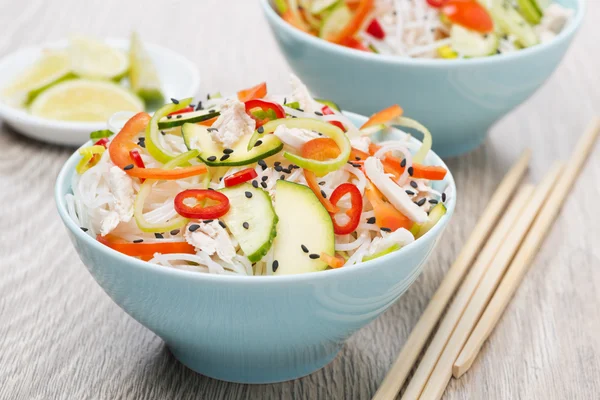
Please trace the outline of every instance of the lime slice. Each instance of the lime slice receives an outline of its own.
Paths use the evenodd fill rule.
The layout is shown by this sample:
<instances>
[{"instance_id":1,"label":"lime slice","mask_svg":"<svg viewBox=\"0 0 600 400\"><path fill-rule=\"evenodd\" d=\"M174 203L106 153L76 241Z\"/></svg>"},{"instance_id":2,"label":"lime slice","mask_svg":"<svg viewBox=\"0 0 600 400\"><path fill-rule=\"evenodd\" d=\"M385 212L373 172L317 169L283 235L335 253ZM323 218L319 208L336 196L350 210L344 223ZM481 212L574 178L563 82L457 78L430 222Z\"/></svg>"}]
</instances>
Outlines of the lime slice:
<instances>
[{"instance_id":1,"label":"lime slice","mask_svg":"<svg viewBox=\"0 0 600 400\"><path fill-rule=\"evenodd\" d=\"M106 121L114 112L125 111L138 112L144 110L144 104L139 98L119 85L109 82L80 79L74 79L57 84L40 94L31 104L30 110L33 115L40 117L57 120L89 122Z\"/></svg>"},{"instance_id":2,"label":"lime slice","mask_svg":"<svg viewBox=\"0 0 600 400\"><path fill-rule=\"evenodd\" d=\"M75 77L71 72L70 61L66 52L48 52L35 64L24 71L9 85L2 91L2 95L10 105L21 106L31 101L41 92L56 83L66 79Z\"/></svg>"},{"instance_id":3,"label":"lime slice","mask_svg":"<svg viewBox=\"0 0 600 400\"><path fill-rule=\"evenodd\" d=\"M148 104L156 105L164 103L164 97L161 90L160 82L157 71L150 57L146 51L138 34L134 32L131 36L130 52L129 53L131 67L129 74L129 78L131 86L135 93L139 95Z\"/></svg>"},{"instance_id":4,"label":"lime slice","mask_svg":"<svg viewBox=\"0 0 600 400\"><path fill-rule=\"evenodd\" d=\"M126 54L122 51L109 46L102 42L90 38L82 37L75 37L70 40L69 51L73 72L80 77L94 79L105 79L118 81L125 76L129 68L129 63Z\"/></svg>"}]
</instances>

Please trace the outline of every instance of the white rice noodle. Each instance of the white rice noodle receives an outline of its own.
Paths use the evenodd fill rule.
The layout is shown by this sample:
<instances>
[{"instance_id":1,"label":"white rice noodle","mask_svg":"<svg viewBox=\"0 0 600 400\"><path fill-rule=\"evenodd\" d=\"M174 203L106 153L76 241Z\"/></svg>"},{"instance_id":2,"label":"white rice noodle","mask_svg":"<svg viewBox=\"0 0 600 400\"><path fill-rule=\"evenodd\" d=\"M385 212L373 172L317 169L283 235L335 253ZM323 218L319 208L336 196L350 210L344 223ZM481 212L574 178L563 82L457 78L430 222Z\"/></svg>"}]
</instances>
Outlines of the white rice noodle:
<instances>
[{"instance_id":1,"label":"white rice noodle","mask_svg":"<svg viewBox=\"0 0 600 400\"><path fill-rule=\"evenodd\" d=\"M408 173L408 169L412 166L412 153L404 146L395 142L396 143L386 144L382 145L380 149L374 154L374 157L379 158L384 158L388 152L399 151L402 153L406 161L406 164L403 172L396 182L397 183L402 186L409 180L410 176Z\"/></svg>"}]
</instances>

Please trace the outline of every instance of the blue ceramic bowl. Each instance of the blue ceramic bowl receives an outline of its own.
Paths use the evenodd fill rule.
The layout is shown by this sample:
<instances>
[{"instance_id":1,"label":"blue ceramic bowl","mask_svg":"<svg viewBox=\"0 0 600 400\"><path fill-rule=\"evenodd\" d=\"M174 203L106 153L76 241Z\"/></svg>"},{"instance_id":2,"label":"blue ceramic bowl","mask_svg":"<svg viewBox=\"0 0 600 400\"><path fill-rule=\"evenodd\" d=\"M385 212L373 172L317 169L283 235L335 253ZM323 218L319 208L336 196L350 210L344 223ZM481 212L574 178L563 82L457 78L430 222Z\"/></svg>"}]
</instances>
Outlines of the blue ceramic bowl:
<instances>
[{"instance_id":1,"label":"blue ceramic bowl","mask_svg":"<svg viewBox=\"0 0 600 400\"><path fill-rule=\"evenodd\" d=\"M60 216L81 259L99 285L128 314L163 339L175 357L191 369L207 376L226 381L245 383L269 383L294 379L314 372L333 360L347 338L381 314L397 300L416 279L453 214L456 198L453 194L447 202L447 214L424 236L400 250L357 266L300 275L247 277L210 275L173 269L148 263L119 253L101 244L82 231L68 215L64 196L71 191L70 182L80 156L76 152L66 163L58 176L55 189L55 198ZM444 181L436 182L438 191L449 185L451 193L456 193L453 177L449 172ZM431 151L426 162L433 165L446 165ZM358 124L366 118L349 114Z\"/></svg>"},{"instance_id":2,"label":"blue ceramic bowl","mask_svg":"<svg viewBox=\"0 0 600 400\"><path fill-rule=\"evenodd\" d=\"M327 42L293 28L279 17L267 0L260 0L269 24L283 53L294 72L305 82L315 96L336 101L344 109L368 115L396 103L405 108L405 115L418 120L430 129L434 138L434 150L442 157L456 156L472 150L481 144L492 124L523 102L535 92L553 72L564 55L583 19L585 7L585 0L556 0L561 4L575 10L575 14L571 21L553 41L509 54L484 58L461 60L414 59L375 54L350 49Z\"/></svg>"}]
</instances>

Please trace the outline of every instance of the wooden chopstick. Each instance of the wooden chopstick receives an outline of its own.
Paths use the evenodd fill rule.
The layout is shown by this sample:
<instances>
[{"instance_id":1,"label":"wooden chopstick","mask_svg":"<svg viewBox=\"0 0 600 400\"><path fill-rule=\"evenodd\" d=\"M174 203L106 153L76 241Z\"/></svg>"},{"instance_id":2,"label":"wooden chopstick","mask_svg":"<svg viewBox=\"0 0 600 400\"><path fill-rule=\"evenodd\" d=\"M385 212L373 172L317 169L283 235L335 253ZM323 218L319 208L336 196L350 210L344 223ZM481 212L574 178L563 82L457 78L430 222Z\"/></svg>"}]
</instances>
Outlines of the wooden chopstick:
<instances>
[{"instance_id":1,"label":"wooden chopstick","mask_svg":"<svg viewBox=\"0 0 600 400\"><path fill-rule=\"evenodd\" d=\"M506 236L498 252L486 270L484 275L474 291L468 304L450 337L421 395L425 399L440 399L452 375L452 367L456 359L487 304L502 276L518 249L523 239L546 200L551 190L555 184L563 167L562 163L556 163L539 185L518 218L515 224Z\"/></svg>"},{"instance_id":2,"label":"wooden chopstick","mask_svg":"<svg viewBox=\"0 0 600 400\"><path fill-rule=\"evenodd\" d=\"M538 216L491 300L453 366L453 375L457 378L461 376L469 369L476 357L481 347L494 328L533 260L541 244L553 223L566 197L580 172L585 161L589 155L600 130L600 119L595 119L579 142L569 162Z\"/></svg>"},{"instance_id":3,"label":"wooden chopstick","mask_svg":"<svg viewBox=\"0 0 600 400\"><path fill-rule=\"evenodd\" d=\"M463 248L430 301L427 307L409 336L403 348L373 398L375 400L395 399L432 331L453 294L492 230L520 182L527 169L531 154L531 150L526 150L505 176L495 192Z\"/></svg>"},{"instance_id":4,"label":"wooden chopstick","mask_svg":"<svg viewBox=\"0 0 600 400\"><path fill-rule=\"evenodd\" d=\"M437 330L418 367L403 395L402 399L414 400L419 398L448 341L486 270L516 223L522 211L530 199L535 187L532 184L521 185L515 197L502 217L461 285Z\"/></svg>"}]
</instances>

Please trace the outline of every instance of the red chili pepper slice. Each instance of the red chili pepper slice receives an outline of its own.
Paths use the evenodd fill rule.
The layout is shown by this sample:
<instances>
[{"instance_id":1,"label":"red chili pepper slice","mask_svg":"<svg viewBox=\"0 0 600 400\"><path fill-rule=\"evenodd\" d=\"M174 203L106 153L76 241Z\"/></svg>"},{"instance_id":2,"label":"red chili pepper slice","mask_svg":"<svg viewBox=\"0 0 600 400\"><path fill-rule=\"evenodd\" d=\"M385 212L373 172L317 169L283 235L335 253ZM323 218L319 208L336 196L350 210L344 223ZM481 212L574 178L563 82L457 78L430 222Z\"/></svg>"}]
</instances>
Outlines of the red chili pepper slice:
<instances>
[{"instance_id":1,"label":"red chili pepper slice","mask_svg":"<svg viewBox=\"0 0 600 400\"><path fill-rule=\"evenodd\" d=\"M468 29L474 30L483 33L488 33L494 30L494 23L489 13L484 6L480 4L475 0L449 0L442 6L442 12L447 16L449 20Z\"/></svg>"},{"instance_id":2,"label":"red chili pepper slice","mask_svg":"<svg viewBox=\"0 0 600 400\"><path fill-rule=\"evenodd\" d=\"M322 113L325 115L331 115L335 114L334 111L328 106L326 105L322 107ZM327 121L331 124L339 128L343 131L345 132L347 131L344 125L339 121Z\"/></svg>"},{"instance_id":3,"label":"red chili pepper slice","mask_svg":"<svg viewBox=\"0 0 600 400\"><path fill-rule=\"evenodd\" d=\"M101 243L123 254L135 257L139 257L143 260L147 261L153 258L154 253L161 253L165 254L172 253L183 253L194 254L195 250L194 247L186 242L175 242L153 243L134 243L128 242L118 237L112 235L100 236L102 235L97 235L96 239Z\"/></svg>"},{"instance_id":4,"label":"red chili pepper slice","mask_svg":"<svg viewBox=\"0 0 600 400\"><path fill-rule=\"evenodd\" d=\"M257 174L254 168L248 168L237 172L224 178L225 187L235 186L253 179L257 177Z\"/></svg>"},{"instance_id":5,"label":"red chili pepper slice","mask_svg":"<svg viewBox=\"0 0 600 400\"><path fill-rule=\"evenodd\" d=\"M348 234L354 232L359 224L363 206L363 200L359 190L356 186L350 183L343 183L336 188L332 193L330 197L331 204L337 205L338 201L346 194L350 194L351 198L351 208L346 211L346 215L349 217L349 221L344 225L339 225L337 222L333 213L331 215L335 234Z\"/></svg>"},{"instance_id":6,"label":"red chili pepper slice","mask_svg":"<svg viewBox=\"0 0 600 400\"><path fill-rule=\"evenodd\" d=\"M189 106L187 107L186 107L168 114L169 116L173 115L186 113L194 111L194 107Z\"/></svg>"},{"instance_id":7,"label":"red chili pepper slice","mask_svg":"<svg viewBox=\"0 0 600 400\"><path fill-rule=\"evenodd\" d=\"M213 219L218 218L224 215L229 211L230 205L229 199L222 193L214 190L202 189L189 189L181 192L174 198L174 207L178 214L184 217L194 219ZM212 200L218 202L216 204L205 207L202 205L206 199ZM185 204L185 200L196 200L196 204L192 205Z\"/></svg>"},{"instance_id":8,"label":"red chili pepper slice","mask_svg":"<svg viewBox=\"0 0 600 400\"><path fill-rule=\"evenodd\" d=\"M426 0L427 2L431 7L438 8L442 7L444 4L448 2L448 0Z\"/></svg>"},{"instance_id":9,"label":"red chili pepper slice","mask_svg":"<svg viewBox=\"0 0 600 400\"><path fill-rule=\"evenodd\" d=\"M285 118L285 111L281 105L274 103L258 99L253 99L245 102L245 109L247 114L256 121L256 128L261 126L272 120L277 119ZM258 112L275 114L275 119L268 116L264 118L260 118L254 114Z\"/></svg>"},{"instance_id":10,"label":"red chili pepper slice","mask_svg":"<svg viewBox=\"0 0 600 400\"><path fill-rule=\"evenodd\" d=\"M385 38L385 33L382 27L378 21L377 19L373 19L368 26L366 30L367 34L368 33L375 38L381 40ZM432 0L427 0L430 1Z\"/></svg>"},{"instance_id":11,"label":"red chili pepper slice","mask_svg":"<svg viewBox=\"0 0 600 400\"><path fill-rule=\"evenodd\" d=\"M103 138L94 143L94 145L100 145L106 148L107 148L108 140L108 138Z\"/></svg>"},{"instance_id":12,"label":"red chili pepper slice","mask_svg":"<svg viewBox=\"0 0 600 400\"><path fill-rule=\"evenodd\" d=\"M145 168L145 165L138 150L134 149L129 152L130 156L134 162L135 165L140 168ZM140 178L140 182L142 183L146 180L144 178Z\"/></svg>"}]
</instances>

